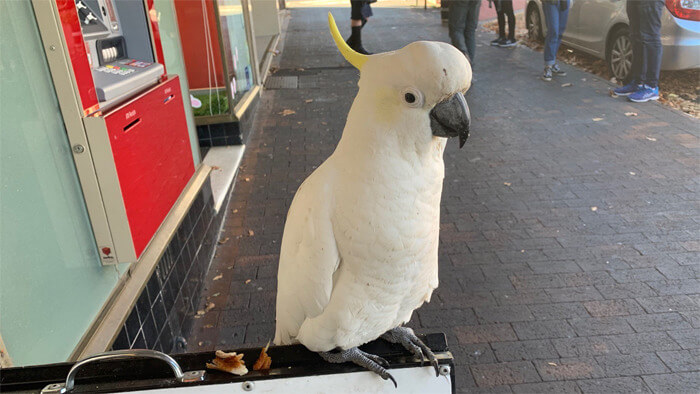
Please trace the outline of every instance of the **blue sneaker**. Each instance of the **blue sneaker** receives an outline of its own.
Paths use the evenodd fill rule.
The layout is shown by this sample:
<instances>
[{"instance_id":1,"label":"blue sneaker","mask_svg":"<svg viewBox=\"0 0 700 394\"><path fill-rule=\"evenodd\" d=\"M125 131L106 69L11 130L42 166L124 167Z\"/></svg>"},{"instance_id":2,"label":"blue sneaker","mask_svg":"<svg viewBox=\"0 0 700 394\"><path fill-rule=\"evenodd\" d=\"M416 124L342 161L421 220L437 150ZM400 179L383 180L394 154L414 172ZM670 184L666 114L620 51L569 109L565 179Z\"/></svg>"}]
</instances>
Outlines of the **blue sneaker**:
<instances>
[{"instance_id":1,"label":"blue sneaker","mask_svg":"<svg viewBox=\"0 0 700 394\"><path fill-rule=\"evenodd\" d=\"M658 87L652 87L645 84L640 89L633 93L628 96L628 100L635 102L646 102L652 100L659 100L659 91Z\"/></svg>"},{"instance_id":2,"label":"blue sneaker","mask_svg":"<svg viewBox=\"0 0 700 394\"><path fill-rule=\"evenodd\" d=\"M629 83L629 84L613 89L614 94L615 94L619 96L628 96L631 94L636 92L641 89L643 85L633 82Z\"/></svg>"}]
</instances>

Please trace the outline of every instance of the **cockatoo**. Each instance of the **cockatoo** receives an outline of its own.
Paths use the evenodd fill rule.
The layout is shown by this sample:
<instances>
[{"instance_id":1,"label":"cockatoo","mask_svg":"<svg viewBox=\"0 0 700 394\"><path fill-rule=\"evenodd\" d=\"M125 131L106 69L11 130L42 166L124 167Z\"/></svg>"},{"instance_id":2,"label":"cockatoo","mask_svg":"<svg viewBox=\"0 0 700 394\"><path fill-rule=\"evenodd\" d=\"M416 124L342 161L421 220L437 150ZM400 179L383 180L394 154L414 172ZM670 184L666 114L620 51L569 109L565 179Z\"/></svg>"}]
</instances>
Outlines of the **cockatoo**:
<instances>
[{"instance_id":1,"label":"cockatoo","mask_svg":"<svg viewBox=\"0 0 700 394\"><path fill-rule=\"evenodd\" d=\"M297 191L289 210L284 230L279 260L275 345L301 343L331 363L353 362L395 382L386 369L388 362L357 347L380 337L401 344L420 358L428 357L437 371L437 360L428 347L409 329L401 326L411 319L413 311L429 300L438 283L439 212L444 172L443 152L448 137L459 137L461 148L469 135L470 114L464 95L471 83L471 67L464 54L452 46L441 42L414 42L396 51L370 55L355 53L342 39L330 12L328 18L333 40L345 58L360 71L359 90L350 110L341 139L332 155L307 178Z\"/></svg>"}]
</instances>

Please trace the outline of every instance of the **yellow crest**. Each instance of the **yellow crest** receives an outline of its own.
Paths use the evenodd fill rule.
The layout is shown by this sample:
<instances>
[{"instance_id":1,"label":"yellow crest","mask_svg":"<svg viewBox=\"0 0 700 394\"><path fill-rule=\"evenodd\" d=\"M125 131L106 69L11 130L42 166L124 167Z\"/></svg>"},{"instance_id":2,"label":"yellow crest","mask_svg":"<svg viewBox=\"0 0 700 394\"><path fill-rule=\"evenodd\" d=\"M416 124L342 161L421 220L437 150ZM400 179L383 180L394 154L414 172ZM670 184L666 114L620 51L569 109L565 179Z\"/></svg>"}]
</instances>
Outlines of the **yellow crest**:
<instances>
[{"instance_id":1,"label":"yellow crest","mask_svg":"<svg viewBox=\"0 0 700 394\"><path fill-rule=\"evenodd\" d=\"M343 39L338 29L334 19L331 13L329 11L328 16L328 21L331 34L335 42L337 47L345 59L355 67L360 71L367 60L368 56L359 53L350 48L347 44Z\"/></svg>"}]
</instances>

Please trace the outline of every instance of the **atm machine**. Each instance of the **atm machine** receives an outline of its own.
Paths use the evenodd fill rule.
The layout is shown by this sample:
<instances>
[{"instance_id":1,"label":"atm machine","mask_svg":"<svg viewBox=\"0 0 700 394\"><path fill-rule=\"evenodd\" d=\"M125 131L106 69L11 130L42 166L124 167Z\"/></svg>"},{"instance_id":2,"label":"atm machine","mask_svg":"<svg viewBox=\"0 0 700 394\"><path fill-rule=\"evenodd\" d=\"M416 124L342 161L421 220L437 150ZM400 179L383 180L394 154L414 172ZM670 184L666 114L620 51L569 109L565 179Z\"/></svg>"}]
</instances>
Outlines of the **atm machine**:
<instances>
[{"instance_id":1,"label":"atm machine","mask_svg":"<svg viewBox=\"0 0 700 394\"><path fill-rule=\"evenodd\" d=\"M183 97L178 76L166 74L157 21L158 15L151 0L32 0L33 6L67 132L96 241L103 264L137 261L195 172L183 103Z\"/></svg>"}]
</instances>

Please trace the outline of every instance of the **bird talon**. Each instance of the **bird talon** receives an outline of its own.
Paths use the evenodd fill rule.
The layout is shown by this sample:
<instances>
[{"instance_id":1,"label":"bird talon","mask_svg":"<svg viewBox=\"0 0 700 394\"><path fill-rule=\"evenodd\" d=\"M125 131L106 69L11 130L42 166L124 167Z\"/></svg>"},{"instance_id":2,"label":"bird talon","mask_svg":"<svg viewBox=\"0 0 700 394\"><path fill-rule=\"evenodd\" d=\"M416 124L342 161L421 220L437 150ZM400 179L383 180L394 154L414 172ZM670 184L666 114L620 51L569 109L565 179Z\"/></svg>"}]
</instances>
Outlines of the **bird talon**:
<instances>
[{"instance_id":1,"label":"bird talon","mask_svg":"<svg viewBox=\"0 0 700 394\"><path fill-rule=\"evenodd\" d=\"M399 388L398 387L397 383L395 379L390 373L386 372L387 377L384 377L385 380L390 379L393 383L395 387L395 388Z\"/></svg>"},{"instance_id":2,"label":"bird talon","mask_svg":"<svg viewBox=\"0 0 700 394\"><path fill-rule=\"evenodd\" d=\"M440 373L439 371L439 367L438 360L437 359L433 359L431 363L435 369L436 375L436 377L439 377Z\"/></svg>"}]
</instances>

